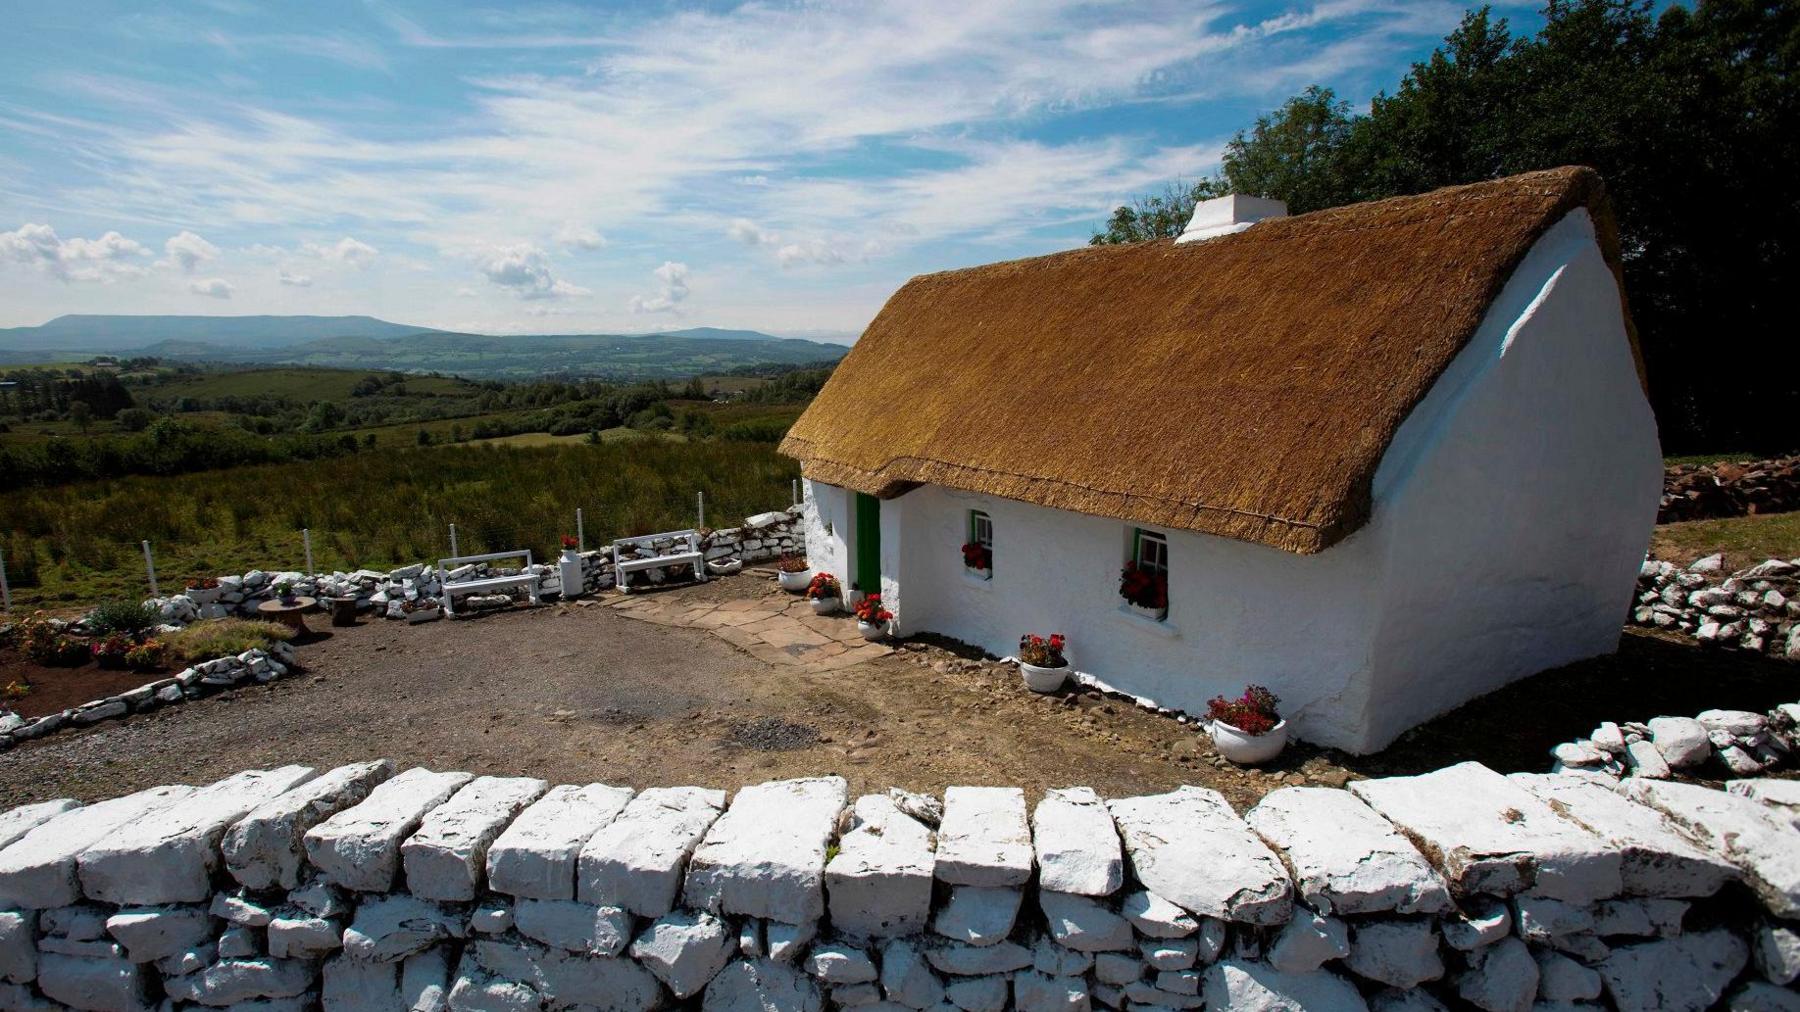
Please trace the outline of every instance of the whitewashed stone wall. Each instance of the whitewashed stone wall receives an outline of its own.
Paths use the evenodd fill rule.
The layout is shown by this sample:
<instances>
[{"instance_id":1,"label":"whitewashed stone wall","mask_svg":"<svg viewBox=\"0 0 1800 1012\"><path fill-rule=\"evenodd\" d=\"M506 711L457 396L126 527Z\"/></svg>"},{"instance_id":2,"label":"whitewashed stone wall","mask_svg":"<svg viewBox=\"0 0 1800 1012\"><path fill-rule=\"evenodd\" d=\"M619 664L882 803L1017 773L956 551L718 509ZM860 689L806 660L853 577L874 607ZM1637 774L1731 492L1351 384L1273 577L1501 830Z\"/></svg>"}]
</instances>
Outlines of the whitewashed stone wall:
<instances>
[{"instance_id":1,"label":"whitewashed stone wall","mask_svg":"<svg viewBox=\"0 0 1800 1012\"><path fill-rule=\"evenodd\" d=\"M1687 633L1703 644L1758 652L1800 661L1800 560L1770 559L1736 572L1726 573L1719 554L1699 559L1683 569L1667 561L1647 560L1640 569L1637 598L1630 617L1633 624Z\"/></svg>"},{"instance_id":2,"label":"whitewashed stone wall","mask_svg":"<svg viewBox=\"0 0 1800 1012\"><path fill-rule=\"evenodd\" d=\"M162 787L84 806L57 800L0 814L0 1009L490 1010L670 1008L753 1010L1416 1009L1792 1009L1800 999L1800 800L1778 780L1710 787L1574 775L1501 775L1471 762L1420 776L1275 791L1241 819L1218 794L1195 786L1148 797L1104 799L1084 788L1051 791L1033 807L1018 789L958 786L939 799L896 790L852 799L842 778L817 777L722 790L549 785L539 779L406 770L378 760L320 773L300 766L243 773L203 787Z\"/></svg>"}]
</instances>

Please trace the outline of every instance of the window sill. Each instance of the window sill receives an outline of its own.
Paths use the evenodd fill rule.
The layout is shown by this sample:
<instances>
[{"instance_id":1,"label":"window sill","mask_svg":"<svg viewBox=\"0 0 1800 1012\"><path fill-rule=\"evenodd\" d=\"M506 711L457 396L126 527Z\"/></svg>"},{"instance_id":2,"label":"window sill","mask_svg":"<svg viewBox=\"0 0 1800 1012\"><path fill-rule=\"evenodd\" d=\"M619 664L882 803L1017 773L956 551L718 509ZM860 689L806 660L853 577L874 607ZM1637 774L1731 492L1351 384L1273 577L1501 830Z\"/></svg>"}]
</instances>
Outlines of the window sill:
<instances>
[{"instance_id":1,"label":"window sill","mask_svg":"<svg viewBox=\"0 0 1800 1012\"><path fill-rule=\"evenodd\" d=\"M962 579L967 583L985 590L991 590L992 582L992 573L990 569L987 576L978 575L976 571L964 567L961 572Z\"/></svg>"},{"instance_id":2,"label":"window sill","mask_svg":"<svg viewBox=\"0 0 1800 1012\"><path fill-rule=\"evenodd\" d=\"M1137 612L1128 605L1122 604L1115 609L1115 614L1125 623L1141 630L1169 639L1179 639L1182 635L1181 630L1167 619L1159 620L1152 619Z\"/></svg>"}]
</instances>

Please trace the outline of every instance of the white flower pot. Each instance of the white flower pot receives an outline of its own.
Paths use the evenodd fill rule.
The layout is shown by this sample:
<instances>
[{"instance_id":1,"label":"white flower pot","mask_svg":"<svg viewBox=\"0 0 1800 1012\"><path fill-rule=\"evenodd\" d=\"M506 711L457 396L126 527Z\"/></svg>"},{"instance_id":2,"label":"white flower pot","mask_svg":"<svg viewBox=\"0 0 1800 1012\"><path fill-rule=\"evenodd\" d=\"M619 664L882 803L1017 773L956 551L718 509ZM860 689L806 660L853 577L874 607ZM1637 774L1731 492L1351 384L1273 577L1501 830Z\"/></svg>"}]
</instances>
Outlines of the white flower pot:
<instances>
[{"instance_id":1,"label":"white flower pot","mask_svg":"<svg viewBox=\"0 0 1800 1012\"><path fill-rule=\"evenodd\" d=\"M992 574L991 567L987 568L965 567L968 573L977 579L984 580L990 580Z\"/></svg>"},{"instance_id":2,"label":"white flower pot","mask_svg":"<svg viewBox=\"0 0 1800 1012\"><path fill-rule=\"evenodd\" d=\"M778 571L778 583L781 589L793 593L801 593L806 590L812 580L812 573L810 569L797 572Z\"/></svg>"},{"instance_id":3,"label":"white flower pot","mask_svg":"<svg viewBox=\"0 0 1800 1012\"><path fill-rule=\"evenodd\" d=\"M1256 765L1273 759L1283 750L1287 741L1288 729L1286 721L1282 719L1267 733L1253 736L1235 727L1220 721L1210 721L1209 728L1211 738L1218 752L1231 762L1241 765Z\"/></svg>"},{"instance_id":4,"label":"white flower pot","mask_svg":"<svg viewBox=\"0 0 1800 1012\"><path fill-rule=\"evenodd\" d=\"M733 575L741 571L743 567L743 561L739 558L729 558L720 560L707 562L706 567L709 574L715 576L726 576Z\"/></svg>"},{"instance_id":5,"label":"white flower pot","mask_svg":"<svg viewBox=\"0 0 1800 1012\"><path fill-rule=\"evenodd\" d=\"M1126 607L1134 614L1151 621L1163 621L1167 615L1167 608L1150 608L1128 603Z\"/></svg>"},{"instance_id":6,"label":"white flower pot","mask_svg":"<svg viewBox=\"0 0 1800 1012\"><path fill-rule=\"evenodd\" d=\"M1056 667L1044 667L1030 664L1020 661L1019 666L1024 683L1031 691L1041 693L1051 693L1060 690L1066 682L1069 670L1067 664Z\"/></svg>"},{"instance_id":7,"label":"white flower pot","mask_svg":"<svg viewBox=\"0 0 1800 1012\"><path fill-rule=\"evenodd\" d=\"M840 609L841 601L837 596L817 598L808 599L814 613L820 615L827 615L835 613Z\"/></svg>"},{"instance_id":8,"label":"white flower pot","mask_svg":"<svg viewBox=\"0 0 1800 1012\"><path fill-rule=\"evenodd\" d=\"M873 642L885 639L888 634L888 622L870 622L858 620L858 629L865 640Z\"/></svg>"}]
</instances>

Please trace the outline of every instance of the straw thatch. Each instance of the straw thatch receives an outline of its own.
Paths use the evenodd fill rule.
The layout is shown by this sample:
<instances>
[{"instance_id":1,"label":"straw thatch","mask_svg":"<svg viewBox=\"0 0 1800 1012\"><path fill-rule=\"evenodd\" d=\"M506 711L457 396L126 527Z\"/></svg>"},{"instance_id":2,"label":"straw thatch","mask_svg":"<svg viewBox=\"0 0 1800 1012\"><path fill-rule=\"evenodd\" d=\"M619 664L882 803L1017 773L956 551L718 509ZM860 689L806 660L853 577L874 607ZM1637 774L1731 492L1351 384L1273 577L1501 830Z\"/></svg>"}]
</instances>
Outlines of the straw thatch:
<instances>
[{"instance_id":1,"label":"straw thatch","mask_svg":"<svg viewBox=\"0 0 1800 1012\"><path fill-rule=\"evenodd\" d=\"M1463 348L1516 265L1544 231L1575 207L1589 208L1617 275L1616 239L1601 180L1591 169L1566 168L1264 222L1236 235L1184 245L1165 240L1094 248L915 277L893 296L780 446L813 479L889 498L923 483L998 495L1049 507L1237 538L1300 553L1320 552L1367 522L1373 474L1398 427Z\"/></svg>"}]
</instances>

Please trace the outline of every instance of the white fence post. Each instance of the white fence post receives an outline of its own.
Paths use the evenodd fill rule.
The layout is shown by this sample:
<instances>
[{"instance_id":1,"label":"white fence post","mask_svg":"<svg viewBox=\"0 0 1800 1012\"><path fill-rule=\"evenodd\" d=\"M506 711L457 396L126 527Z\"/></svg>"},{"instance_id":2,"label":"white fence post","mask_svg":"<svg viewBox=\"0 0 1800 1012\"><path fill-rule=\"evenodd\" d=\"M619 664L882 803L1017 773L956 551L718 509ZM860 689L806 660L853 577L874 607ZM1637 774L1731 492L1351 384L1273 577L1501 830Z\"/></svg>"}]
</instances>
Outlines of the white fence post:
<instances>
[{"instance_id":1,"label":"white fence post","mask_svg":"<svg viewBox=\"0 0 1800 1012\"><path fill-rule=\"evenodd\" d=\"M302 529L306 566L309 579L316 577L309 529Z\"/></svg>"},{"instance_id":2,"label":"white fence post","mask_svg":"<svg viewBox=\"0 0 1800 1012\"><path fill-rule=\"evenodd\" d=\"M576 511L577 531L578 551L585 552L585 537L583 511L579 506Z\"/></svg>"},{"instance_id":3,"label":"white fence post","mask_svg":"<svg viewBox=\"0 0 1800 1012\"><path fill-rule=\"evenodd\" d=\"M704 492L701 491L697 494L698 498L698 529L705 529L705 505Z\"/></svg>"},{"instance_id":4,"label":"white fence post","mask_svg":"<svg viewBox=\"0 0 1800 1012\"><path fill-rule=\"evenodd\" d=\"M145 562L149 586L152 597L160 597L160 593L158 588L151 547L149 541L145 540L141 544Z\"/></svg>"},{"instance_id":5,"label":"white fence post","mask_svg":"<svg viewBox=\"0 0 1800 1012\"><path fill-rule=\"evenodd\" d=\"M457 539L456 525L452 522L449 526L450 555L455 558L459 555Z\"/></svg>"},{"instance_id":6,"label":"white fence post","mask_svg":"<svg viewBox=\"0 0 1800 1012\"><path fill-rule=\"evenodd\" d=\"M10 589L6 573L4 551L0 548L0 610L10 612Z\"/></svg>"},{"instance_id":7,"label":"white fence post","mask_svg":"<svg viewBox=\"0 0 1800 1012\"><path fill-rule=\"evenodd\" d=\"M800 499L798 479L793 479L791 482L791 505L796 505L800 503Z\"/></svg>"}]
</instances>

